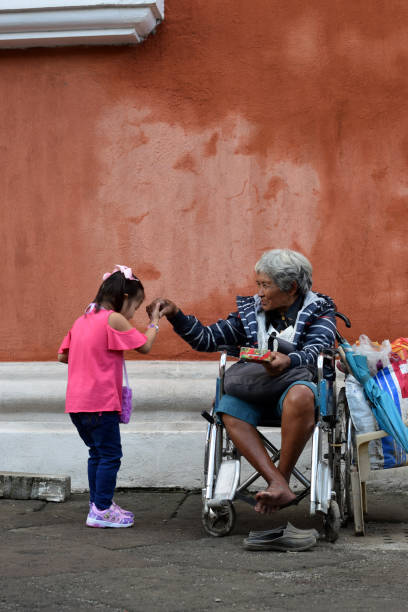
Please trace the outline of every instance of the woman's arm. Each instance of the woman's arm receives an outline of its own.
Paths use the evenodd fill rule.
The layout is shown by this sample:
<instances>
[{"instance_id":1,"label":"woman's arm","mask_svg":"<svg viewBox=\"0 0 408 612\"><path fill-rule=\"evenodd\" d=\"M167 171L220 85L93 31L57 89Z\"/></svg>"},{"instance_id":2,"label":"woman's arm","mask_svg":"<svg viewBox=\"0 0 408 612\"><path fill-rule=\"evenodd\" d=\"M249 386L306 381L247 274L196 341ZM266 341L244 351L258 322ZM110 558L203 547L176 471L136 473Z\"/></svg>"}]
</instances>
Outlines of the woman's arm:
<instances>
[{"instance_id":1,"label":"woman's arm","mask_svg":"<svg viewBox=\"0 0 408 612\"><path fill-rule=\"evenodd\" d=\"M289 353L291 367L306 366L315 366L317 362L317 358L319 354L324 348L328 348L334 346L335 341L336 321L334 312L330 312L314 320L307 328L307 332L302 343L302 347L299 350Z\"/></svg>"},{"instance_id":2,"label":"woman's arm","mask_svg":"<svg viewBox=\"0 0 408 612\"><path fill-rule=\"evenodd\" d=\"M161 309L160 314L161 316L165 315L174 328L174 331L194 349L203 352L213 352L227 346L236 347L246 344L247 338L241 321L237 313L232 313L225 319L221 319L211 325L205 326L193 315L186 315L171 301L159 298L147 307L148 315L158 303Z\"/></svg>"}]
</instances>

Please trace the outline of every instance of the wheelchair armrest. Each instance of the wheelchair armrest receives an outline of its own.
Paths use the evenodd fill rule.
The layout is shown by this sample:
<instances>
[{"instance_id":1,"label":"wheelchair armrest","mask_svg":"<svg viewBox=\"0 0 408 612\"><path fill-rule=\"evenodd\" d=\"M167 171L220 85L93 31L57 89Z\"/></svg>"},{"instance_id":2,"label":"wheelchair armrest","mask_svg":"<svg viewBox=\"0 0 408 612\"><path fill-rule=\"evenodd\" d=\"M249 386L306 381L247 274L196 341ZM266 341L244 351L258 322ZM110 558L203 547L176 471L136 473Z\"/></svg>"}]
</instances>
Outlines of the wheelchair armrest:
<instances>
[{"instance_id":1,"label":"wheelchair armrest","mask_svg":"<svg viewBox=\"0 0 408 612\"><path fill-rule=\"evenodd\" d=\"M223 381L225 373L226 364L227 360L227 351L223 351L220 357L219 368L219 378Z\"/></svg>"},{"instance_id":2,"label":"wheelchair armrest","mask_svg":"<svg viewBox=\"0 0 408 612\"><path fill-rule=\"evenodd\" d=\"M324 368L325 364L334 370L335 368L335 356L336 352L335 349L328 348L323 350L318 356L317 361L317 366L318 384L324 379Z\"/></svg>"}]
</instances>

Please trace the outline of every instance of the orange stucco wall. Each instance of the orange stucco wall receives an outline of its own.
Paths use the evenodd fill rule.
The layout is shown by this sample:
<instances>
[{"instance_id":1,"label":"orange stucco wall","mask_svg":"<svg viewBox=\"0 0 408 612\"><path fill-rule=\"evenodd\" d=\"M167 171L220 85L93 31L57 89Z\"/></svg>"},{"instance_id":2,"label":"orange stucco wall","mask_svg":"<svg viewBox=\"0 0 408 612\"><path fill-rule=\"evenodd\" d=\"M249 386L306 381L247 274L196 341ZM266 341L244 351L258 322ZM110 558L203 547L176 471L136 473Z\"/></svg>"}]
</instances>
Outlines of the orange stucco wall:
<instances>
[{"instance_id":1,"label":"orange stucco wall","mask_svg":"<svg viewBox=\"0 0 408 612\"><path fill-rule=\"evenodd\" d=\"M166 0L166 19L155 35L138 47L9 51L0 53L1 89L1 253L2 301L0 331L0 360L53 360L59 341L96 292L101 275L117 263L131 265L144 282L148 299L164 294L208 323L234 309L235 293L254 293L253 264L267 248L288 247L302 251L314 264L315 288L332 296L353 321L351 340L363 332L379 340L408 334L407 295L408 111L408 3L404 0L251 0ZM202 358L176 337L165 321L150 358ZM135 321L143 330L146 317L139 311Z\"/></svg>"}]
</instances>

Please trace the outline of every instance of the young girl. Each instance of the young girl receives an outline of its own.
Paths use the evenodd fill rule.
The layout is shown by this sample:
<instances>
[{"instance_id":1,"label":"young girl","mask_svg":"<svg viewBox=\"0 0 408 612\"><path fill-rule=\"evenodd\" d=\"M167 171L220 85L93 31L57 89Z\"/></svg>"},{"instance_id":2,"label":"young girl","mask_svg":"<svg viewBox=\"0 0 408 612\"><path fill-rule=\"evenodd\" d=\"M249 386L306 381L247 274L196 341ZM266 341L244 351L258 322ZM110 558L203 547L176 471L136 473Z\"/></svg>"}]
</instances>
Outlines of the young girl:
<instances>
[{"instance_id":1,"label":"young girl","mask_svg":"<svg viewBox=\"0 0 408 612\"><path fill-rule=\"evenodd\" d=\"M150 314L150 322L145 333L141 333L128 322L144 300L144 288L139 279L133 275L132 270L124 266L115 266L113 272L104 275L102 284L93 303L88 306L84 315L77 319L58 350L58 360L68 364L68 380L65 412L69 413L71 419L84 443L89 447L88 474L90 497L90 510L85 524L91 527L105 527L124 528L133 526L133 514L120 508L113 500L113 496L122 453L119 425L121 405L123 370L123 351L134 349L142 353L149 353L159 328L159 304Z\"/></svg>"}]
</instances>

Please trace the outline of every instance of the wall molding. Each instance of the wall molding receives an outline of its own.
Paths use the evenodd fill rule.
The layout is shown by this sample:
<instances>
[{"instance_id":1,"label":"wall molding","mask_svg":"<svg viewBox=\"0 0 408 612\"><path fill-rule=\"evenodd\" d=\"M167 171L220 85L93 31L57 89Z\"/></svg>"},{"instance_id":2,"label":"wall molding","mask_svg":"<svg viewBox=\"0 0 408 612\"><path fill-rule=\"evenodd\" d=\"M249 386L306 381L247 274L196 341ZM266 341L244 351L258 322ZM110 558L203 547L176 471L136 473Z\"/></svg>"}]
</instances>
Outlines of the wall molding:
<instances>
[{"instance_id":1,"label":"wall molding","mask_svg":"<svg viewBox=\"0 0 408 612\"><path fill-rule=\"evenodd\" d=\"M157 26L164 18L164 0L139 0L131 2L122 0L0 0L0 48L6 49L84 45L112 45L137 44L143 41Z\"/></svg>"}]
</instances>

